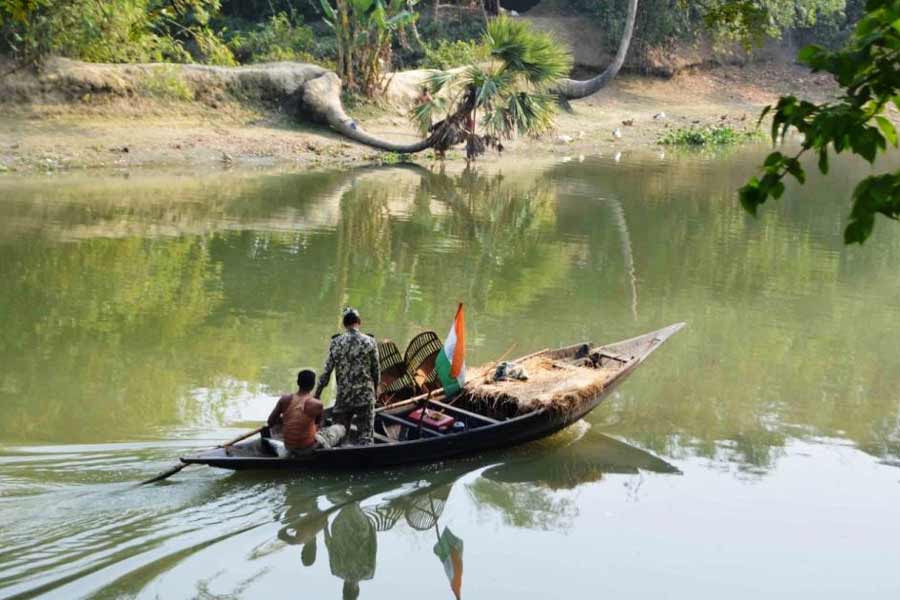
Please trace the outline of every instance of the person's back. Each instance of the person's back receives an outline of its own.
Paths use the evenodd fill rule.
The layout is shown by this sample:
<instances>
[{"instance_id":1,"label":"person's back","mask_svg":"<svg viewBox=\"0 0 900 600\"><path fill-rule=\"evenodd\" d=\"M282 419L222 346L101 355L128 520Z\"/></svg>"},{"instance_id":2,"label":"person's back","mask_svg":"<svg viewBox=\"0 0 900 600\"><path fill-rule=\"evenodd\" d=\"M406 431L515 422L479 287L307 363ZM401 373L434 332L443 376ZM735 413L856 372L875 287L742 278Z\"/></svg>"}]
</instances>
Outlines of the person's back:
<instances>
[{"instance_id":1,"label":"person's back","mask_svg":"<svg viewBox=\"0 0 900 600\"><path fill-rule=\"evenodd\" d=\"M306 369L299 372L297 380L298 389L296 393L282 395L267 421L270 427L280 424L285 447L290 450L300 450L312 447L316 442L317 426L323 412L323 404L310 394L316 382L316 376L314 371Z\"/></svg>"},{"instance_id":2,"label":"person's back","mask_svg":"<svg viewBox=\"0 0 900 600\"><path fill-rule=\"evenodd\" d=\"M302 394L292 394L282 415L283 422L282 429L283 438L285 445L288 449L304 449L314 445L316 441L315 436L317 432L317 420L322 411L322 404L308 393Z\"/></svg>"},{"instance_id":3,"label":"person's back","mask_svg":"<svg viewBox=\"0 0 900 600\"><path fill-rule=\"evenodd\" d=\"M345 332L332 338L325 365L314 394L315 398L320 398L322 390L328 385L332 371L336 371L337 393L332 413L335 422L343 425L348 434L351 430L351 425L355 426L355 436L351 436L351 442L366 445L374 443L374 410L380 377L379 358L375 339L360 332L361 319L356 309L345 309L342 319Z\"/></svg>"}]
</instances>

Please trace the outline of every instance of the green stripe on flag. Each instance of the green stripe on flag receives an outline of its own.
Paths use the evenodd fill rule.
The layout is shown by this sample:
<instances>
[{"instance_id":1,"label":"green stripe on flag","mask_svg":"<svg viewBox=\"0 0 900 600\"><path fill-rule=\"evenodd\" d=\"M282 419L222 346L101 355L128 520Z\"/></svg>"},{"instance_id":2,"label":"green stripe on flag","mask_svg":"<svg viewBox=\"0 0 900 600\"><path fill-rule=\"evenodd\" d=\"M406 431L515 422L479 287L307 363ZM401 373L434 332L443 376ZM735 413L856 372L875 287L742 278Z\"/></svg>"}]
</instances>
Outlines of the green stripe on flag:
<instances>
[{"instance_id":1,"label":"green stripe on flag","mask_svg":"<svg viewBox=\"0 0 900 600\"><path fill-rule=\"evenodd\" d=\"M441 381L446 396L450 396L459 392L460 388L459 381L451 376L451 360L446 354L445 350L442 348L436 360L435 367Z\"/></svg>"}]
</instances>

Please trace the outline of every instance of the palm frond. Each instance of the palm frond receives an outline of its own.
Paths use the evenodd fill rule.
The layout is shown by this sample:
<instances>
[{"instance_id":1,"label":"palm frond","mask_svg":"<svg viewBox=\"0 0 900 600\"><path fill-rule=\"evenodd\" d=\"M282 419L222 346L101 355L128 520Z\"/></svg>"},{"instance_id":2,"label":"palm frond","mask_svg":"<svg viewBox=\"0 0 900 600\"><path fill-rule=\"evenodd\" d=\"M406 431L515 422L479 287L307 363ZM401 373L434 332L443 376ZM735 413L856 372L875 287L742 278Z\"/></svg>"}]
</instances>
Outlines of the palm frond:
<instances>
[{"instance_id":1,"label":"palm frond","mask_svg":"<svg viewBox=\"0 0 900 600\"><path fill-rule=\"evenodd\" d=\"M478 65L474 65L465 70L465 84L475 90L475 106L480 108L492 105L495 99L500 96L509 93L511 86L514 82L514 76L506 70L493 68L484 68Z\"/></svg>"},{"instance_id":2,"label":"palm frond","mask_svg":"<svg viewBox=\"0 0 900 600\"><path fill-rule=\"evenodd\" d=\"M516 135L540 136L553 128L557 107L556 98L551 94L543 94L518 91L502 98L494 108L486 114L482 120L482 125L489 135L502 139L508 139Z\"/></svg>"},{"instance_id":3,"label":"palm frond","mask_svg":"<svg viewBox=\"0 0 900 600\"><path fill-rule=\"evenodd\" d=\"M447 87L449 87L455 83L460 77L459 73L455 73L450 71L446 71L436 70L429 74L424 82L424 86L431 94L435 95L440 93Z\"/></svg>"},{"instance_id":4,"label":"palm frond","mask_svg":"<svg viewBox=\"0 0 900 600\"><path fill-rule=\"evenodd\" d=\"M410 112L410 118L413 122L421 135L426 136L430 134L432 126L436 120L440 120L445 115L449 101L443 97L433 97L416 104Z\"/></svg>"},{"instance_id":5,"label":"palm frond","mask_svg":"<svg viewBox=\"0 0 900 600\"><path fill-rule=\"evenodd\" d=\"M490 21L485 32L485 43L490 49L491 56L503 63L503 68L523 75L532 86L542 89L559 79L568 75L572 65L572 55L548 33L537 30L527 21L502 16Z\"/></svg>"}]
</instances>

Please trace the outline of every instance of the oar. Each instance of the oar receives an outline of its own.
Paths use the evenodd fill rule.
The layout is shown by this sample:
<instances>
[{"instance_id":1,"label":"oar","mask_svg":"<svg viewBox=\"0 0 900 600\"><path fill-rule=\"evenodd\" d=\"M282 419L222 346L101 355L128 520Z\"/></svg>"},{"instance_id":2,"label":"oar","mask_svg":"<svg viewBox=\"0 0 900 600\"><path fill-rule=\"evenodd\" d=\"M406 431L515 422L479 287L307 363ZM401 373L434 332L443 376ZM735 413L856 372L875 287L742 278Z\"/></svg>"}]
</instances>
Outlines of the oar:
<instances>
[{"instance_id":1,"label":"oar","mask_svg":"<svg viewBox=\"0 0 900 600\"><path fill-rule=\"evenodd\" d=\"M138 485L144 485L163 480L179 472L189 465L189 463L181 463L147 480L142 482ZM214 447L217 448L223 448L231 446L237 443L262 432L265 427L263 426L251 431L243 434L229 441Z\"/></svg>"}]
</instances>

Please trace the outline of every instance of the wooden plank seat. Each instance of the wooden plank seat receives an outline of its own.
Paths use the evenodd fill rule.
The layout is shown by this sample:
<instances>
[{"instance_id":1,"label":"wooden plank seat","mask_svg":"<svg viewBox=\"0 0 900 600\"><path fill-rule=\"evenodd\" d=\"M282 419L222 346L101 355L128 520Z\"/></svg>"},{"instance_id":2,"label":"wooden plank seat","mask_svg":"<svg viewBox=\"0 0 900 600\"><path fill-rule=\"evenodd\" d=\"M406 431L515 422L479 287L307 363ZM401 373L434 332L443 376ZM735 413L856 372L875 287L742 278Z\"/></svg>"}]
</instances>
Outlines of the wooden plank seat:
<instances>
[{"instance_id":1,"label":"wooden plank seat","mask_svg":"<svg viewBox=\"0 0 900 600\"><path fill-rule=\"evenodd\" d=\"M475 419L487 424L494 424L499 423L502 421L463 409L435 400L428 400L427 404L435 406L439 408L443 411Z\"/></svg>"},{"instance_id":2,"label":"wooden plank seat","mask_svg":"<svg viewBox=\"0 0 900 600\"><path fill-rule=\"evenodd\" d=\"M419 424L407 419L386 413L379 413L379 418L406 426L411 429L423 431L421 432L432 437L442 437L444 434L427 427L423 426L420 428Z\"/></svg>"}]
</instances>

